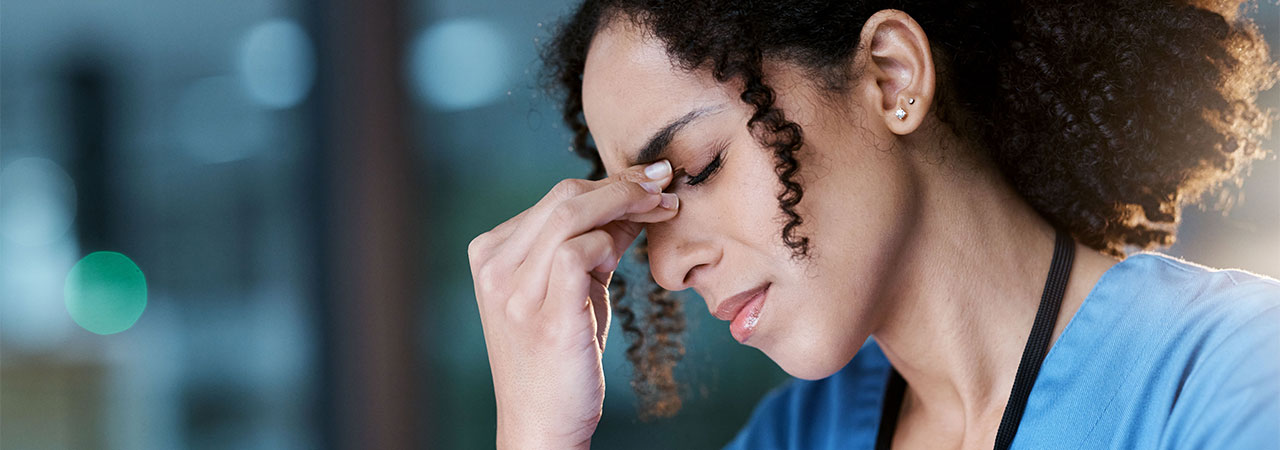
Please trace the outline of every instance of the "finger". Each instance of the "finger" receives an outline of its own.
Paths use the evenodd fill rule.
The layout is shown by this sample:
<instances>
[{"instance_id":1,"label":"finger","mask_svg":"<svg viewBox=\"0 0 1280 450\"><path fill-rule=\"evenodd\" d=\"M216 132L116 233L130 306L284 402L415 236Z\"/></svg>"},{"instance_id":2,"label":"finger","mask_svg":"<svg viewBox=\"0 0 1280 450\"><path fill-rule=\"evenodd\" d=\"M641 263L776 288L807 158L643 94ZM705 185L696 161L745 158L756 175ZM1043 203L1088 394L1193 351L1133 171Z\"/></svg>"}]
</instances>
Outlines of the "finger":
<instances>
[{"instance_id":1,"label":"finger","mask_svg":"<svg viewBox=\"0 0 1280 450\"><path fill-rule=\"evenodd\" d=\"M515 258L510 263L513 267L524 259L537 236L536 232L546 220L546 216L561 202L598 188L607 183L603 180L564 179L553 187L534 205L493 229L495 241L501 243L494 248L500 248L498 257Z\"/></svg>"},{"instance_id":2,"label":"finger","mask_svg":"<svg viewBox=\"0 0 1280 450\"><path fill-rule=\"evenodd\" d=\"M605 349L610 325L611 313L611 306L607 291L608 285L608 280L612 274L607 274L596 272L594 277L600 277L605 281L601 283L597 280L597 284L592 287L592 294L589 298L594 312L594 321L596 329L596 337L597 343L602 354Z\"/></svg>"},{"instance_id":3,"label":"finger","mask_svg":"<svg viewBox=\"0 0 1280 450\"><path fill-rule=\"evenodd\" d=\"M589 320L596 314L590 300L592 284L600 284L591 276L592 272L607 273L612 272L617 266L620 256L615 249L613 236L603 230L594 230L566 241L556 249L553 263L546 284L546 295L540 310L553 320L575 320L574 317L581 317L576 320Z\"/></svg>"},{"instance_id":4,"label":"finger","mask_svg":"<svg viewBox=\"0 0 1280 450\"><path fill-rule=\"evenodd\" d=\"M641 231L643 231L643 225L639 223L626 221L615 221L599 228L607 233L612 237L615 252L621 257L636 239Z\"/></svg>"},{"instance_id":5,"label":"finger","mask_svg":"<svg viewBox=\"0 0 1280 450\"><path fill-rule=\"evenodd\" d=\"M654 223L666 221L674 218L679 208L679 200L676 194L672 193L662 193L662 198L659 207L645 212L628 214L622 218L623 220L640 223Z\"/></svg>"},{"instance_id":6,"label":"finger","mask_svg":"<svg viewBox=\"0 0 1280 450\"><path fill-rule=\"evenodd\" d=\"M542 230L546 228L547 222L554 219L554 215L569 202L578 201L578 197L590 194L600 189L607 189L620 182L630 182L638 184L647 192L657 194L669 184L673 177L670 162L662 160L651 164L632 166L603 180L580 183L562 183L557 185L558 195L548 195L548 201L544 201L532 208L529 217L525 222L529 228ZM661 196L666 199L659 203L671 205L675 201L674 194ZM566 237L575 235L578 233L570 233ZM532 241L539 237L535 234Z\"/></svg>"},{"instance_id":7,"label":"finger","mask_svg":"<svg viewBox=\"0 0 1280 450\"><path fill-rule=\"evenodd\" d=\"M637 165L603 180L566 179L557 183L538 203L509 220L501 224L493 229L494 241L500 243L493 248L502 248L495 257L502 258L513 267L521 262L528 254L537 236L537 232L526 232L540 229L554 209L564 201L607 185L618 179L627 179L641 183L649 183L652 190L659 191L670 181L671 176L670 163L664 160L647 166ZM659 177L667 179L652 180L644 175L647 168L661 164L667 175ZM658 221L655 219L646 219L645 221Z\"/></svg>"},{"instance_id":8,"label":"finger","mask_svg":"<svg viewBox=\"0 0 1280 450\"><path fill-rule=\"evenodd\" d=\"M563 201L551 211L541 229L530 251L530 258L537 262L549 257L549 252L565 240L629 215L649 212L665 203L679 203L674 194L662 195L661 191L672 179L670 164L664 160L646 167L634 166L610 179L609 183L594 190Z\"/></svg>"},{"instance_id":9,"label":"finger","mask_svg":"<svg viewBox=\"0 0 1280 450\"><path fill-rule=\"evenodd\" d=\"M669 163L662 161L648 167L661 166L664 170L658 172L655 179L645 175L644 169L634 167L622 173L608 184L597 189L562 202L550 214L517 271L521 286L526 289L536 289L545 283L555 250L563 241L631 214L646 212L659 206L662 199L661 190L671 179Z\"/></svg>"}]
</instances>

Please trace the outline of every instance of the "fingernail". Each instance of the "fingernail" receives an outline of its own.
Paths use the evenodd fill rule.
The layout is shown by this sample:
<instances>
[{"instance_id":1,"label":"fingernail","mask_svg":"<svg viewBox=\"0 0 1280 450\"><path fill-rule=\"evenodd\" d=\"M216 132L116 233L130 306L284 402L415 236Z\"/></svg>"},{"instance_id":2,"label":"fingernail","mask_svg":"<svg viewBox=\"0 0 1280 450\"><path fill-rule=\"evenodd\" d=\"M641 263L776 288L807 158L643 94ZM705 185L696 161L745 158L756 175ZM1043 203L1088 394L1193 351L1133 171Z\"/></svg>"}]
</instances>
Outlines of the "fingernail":
<instances>
[{"instance_id":1,"label":"fingernail","mask_svg":"<svg viewBox=\"0 0 1280 450\"><path fill-rule=\"evenodd\" d=\"M656 181L647 181L645 182L641 182L639 183L642 188L648 192L652 194L657 194L661 192L662 188L660 184Z\"/></svg>"},{"instance_id":2,"label":"fingernail","mask_svg":"<svg viewBox=\"0 0 1280 450\"><path fill-rule=\"evenodd\" d=\"M665 178L671 174L672 170L670 163L666 159L658 162L651 164L644 169L644 172L647 177L652 180L659 180Z\"/></svg>"},{"instance_id":3,"label":"fingernail","mask_svg":"<svg viewBox=\"0 0 1280 450\"><path fill-rule=\"evenodd\" d=\"M678 208L679 202L678 196L674 193L661 193L660 207L673 210Z\"/></svg>"}]
</instances>

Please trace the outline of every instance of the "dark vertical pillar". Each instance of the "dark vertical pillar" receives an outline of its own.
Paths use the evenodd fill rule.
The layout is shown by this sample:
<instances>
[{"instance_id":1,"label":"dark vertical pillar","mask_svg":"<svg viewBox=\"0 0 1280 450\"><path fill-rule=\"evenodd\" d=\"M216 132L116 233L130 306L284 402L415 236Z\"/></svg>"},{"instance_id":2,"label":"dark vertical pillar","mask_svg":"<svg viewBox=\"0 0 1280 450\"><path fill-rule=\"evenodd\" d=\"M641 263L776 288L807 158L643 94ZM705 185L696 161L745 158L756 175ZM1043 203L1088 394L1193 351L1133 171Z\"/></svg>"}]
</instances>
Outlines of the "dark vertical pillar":
<instances>
[{"instance_id":1,"label":"dark vertical pillar","mask_svg":"<svg viewBox=\"0 0 1280 450\"><path fill-rule=\"evenodd\" d=\"M318 217L322 221L320 279L317 285L325 304L323 348L326 372L322 379L322 426L326 443L338 449L407 449L420 447L414 425L420 424L419 379L413 343L414 312L413 249L420 248L415 241L414 181L407 133L406 98L403 79L401 0L324 0L314 3L313 29L317 39L320 68L315 101L320 182L315 185Z\"/></svg>"},{"instance_id":2,"label":"dark vertical pillar","mask_svg":"<svg viewBox=\"0 0 1280 450\"><path fill-rule=\"evenodd\" d=\"M103 250L120 250L112 246L115 240L113 222L109 212L114 206L113 186L107 137L108 103L108 79L105 67L89 58L80 58L71 63L66 73L66 123L72 150L69 171L77 189L77 198L75 220L75 232L83 254Z\"/></svg>"}]
</instances>

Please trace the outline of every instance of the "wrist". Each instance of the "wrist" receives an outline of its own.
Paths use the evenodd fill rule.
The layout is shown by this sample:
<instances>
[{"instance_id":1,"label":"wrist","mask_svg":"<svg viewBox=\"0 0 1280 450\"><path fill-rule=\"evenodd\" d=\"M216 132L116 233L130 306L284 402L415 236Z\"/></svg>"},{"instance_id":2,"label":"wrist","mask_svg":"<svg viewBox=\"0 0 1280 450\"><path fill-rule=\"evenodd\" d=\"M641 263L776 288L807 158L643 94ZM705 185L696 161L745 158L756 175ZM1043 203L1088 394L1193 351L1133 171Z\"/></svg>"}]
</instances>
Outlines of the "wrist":
<instances>
[{"instance_id":1,"label":"wrist","mask_svg":"<svg viewBox=\"0 0 1280 450\"><path fill-rule=\"evenodd\" d=\"M497 450L559 450L563 449L578 450L588 450L590 446L590 438L574 443L570 441L550 438L533 434L517 433L504 433L500 430L497 437L496 446Z\"/></svg>"},{"instance_id":2,"label":"wrist","mask_svg":"<svg viewBox=\"0 0 1280 450\"><path fill-rule=\"evenodd\" d=\"M529 449L589 449L592 437L603 413L598 409L592 417L575 420L557 413L554 408L519 409L506 407L499 400L496 418L496 443L498 449L524 450Z\"/></svg>"}]
</instances>

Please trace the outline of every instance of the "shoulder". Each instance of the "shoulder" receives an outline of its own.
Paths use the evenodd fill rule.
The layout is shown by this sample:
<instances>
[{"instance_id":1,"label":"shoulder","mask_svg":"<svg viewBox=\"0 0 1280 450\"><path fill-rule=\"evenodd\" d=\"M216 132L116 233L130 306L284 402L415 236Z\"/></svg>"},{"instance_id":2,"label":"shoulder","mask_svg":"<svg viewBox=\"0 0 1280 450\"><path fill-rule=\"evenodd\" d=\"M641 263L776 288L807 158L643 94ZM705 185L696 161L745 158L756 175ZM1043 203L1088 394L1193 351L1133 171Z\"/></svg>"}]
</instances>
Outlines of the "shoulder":
<instances>
[{"instance_id":1,"label":"shoulder","mask_svg":"<svg viewBox=\"0 0 1280 450\"><path fill-rule=\"evenodd\" d=\"M1182 311L1173 322L1169 348L1186 348L1187 359L1176 367L1182 374L1161 447L1168 448L1259 448L1280 442L1280 281L1241 270L1211 268L1160 255L1147 258L1162 266L1161 271L1185 297L1177 302Z\"/></svg>"},{"instance_id":2,"label":"shoulder","mask_svg":"<svg viewBox=\"0 0 1280 450\"><path fill-rule=\"evenodd\" d=\"M1111 298L1099 299L1104 302L1130 303L1129 312L1160 320L1153 322L1173 341L1189 337L1202 340L1201 344L1212 345L1222 340L1224 344L1234 334L1251 330L1276 329L1280 323L1273 320L1275 314L1280 314L1280 281L1238 269L1216 269L1157 253L1141 253L1132 256L1113 267L1096 289L1095 294ZM1167 333L1169 326L1181 333Z\"/></svg>"},{"instance_id":3,"label":"shoulder","mask_svg":"<svg viewBox=\"0 0 1280 450\"><path fill-rule=\"evenodd\" d=\"M1280 440L1280 281L1241 270L1212 268L1158 253L1139 253L1119 263L1102 278L1088 302L1097 302L1085 318L1093 320L1094 340L1083 341L1109 356L1094 354L1092 358L1118 358L1107 366L1131 375L1112 378L1125 380L1120 397L1130 400L1111 407L1145 417L1149 432L1162 431L1133 439L1159 439L1158 448L1251 448ZM1080 367L1090 364L1080 359Z\"/></svg>"},{"instance_id":4,"label":"shoulder","mask_svg":"<svg viewBox=\"0 0 1280 450\"><path fill-rule=\"evenodd\" d=\"M798 449L857 448L860 442L867 442L866 449L873 445L880 415L880 406L891 366L874 340L868 340L853 359L842 369L829 377L817 380L792 379L768 393L758 404L749 421L725 449Z\"/></svg>"},{"instance_id":5,"label":"shoulder","mask_svg":"<svg viewBox=\"0 0 1280 450\"><path fill-rule=\"evenodd\" d=\"M1147 283L1139 283L1147 287L1160 286L1186 294L1186 298L1214 298L1226 293L1243 294L1248 298L1265 299L1273 305L1280 304L1280 280L1238 269L1226 269L1210 267L1165 254L1153 252L1142 252L1130 256L1115 266L1113 271L1125 272L1115 276L1123 281L1137 282L1144 278Z\"/></svg>"},{"instance_id":6,"label":"shoulder","mask_svg":"<svg viewBox=\"0 0 1280 450\"><path fill-rule=\"evenodd\" d=\"M1280 384L1280 281L1238 269L1215 269L1157 253L1140 253L1113 267L1122 271L1108 282L1113 286L1100 286L1098 289L1118 298L1098 299L1106 303L1133 303L1117 319L1129 322L1117 325L1137 328L1153 339L1151 348L1164 357L1156 360L1183 371L1188 380L1202 372L1209 371L1208 364L1232 366L1251 358L1253 368L1271 370Z\"/></svg>"},{"instance_id":7,"label":"shoulder","mask_svg":"<svg viewBox=\"0 0 1280 450\"><path fill-rule=\"evenodd\" d=\"M1255 293L1260 298L1267 298L1273 305L1280 304L1280 281L1266 276L1239 269L1223 268L1214 268L1165 254L1153 252L1143 252L1132 255L1120 263L1129 266L1134 272L1152 277L1157 281L1180 289L1193 288L1188 294L1202 294L1193 296L1212 296L1222 293L1243 293L1252 297Z\"/></svg>"}]
</instances>

